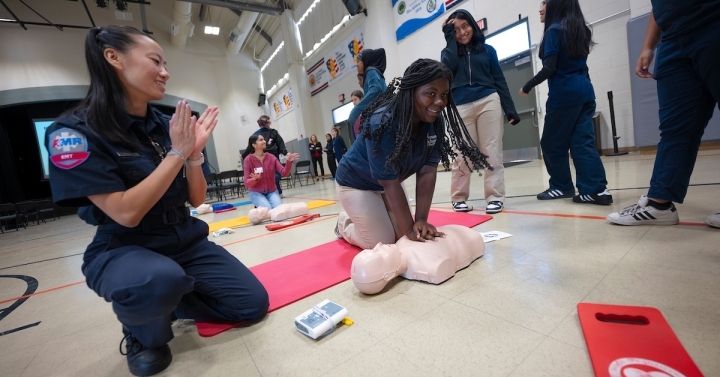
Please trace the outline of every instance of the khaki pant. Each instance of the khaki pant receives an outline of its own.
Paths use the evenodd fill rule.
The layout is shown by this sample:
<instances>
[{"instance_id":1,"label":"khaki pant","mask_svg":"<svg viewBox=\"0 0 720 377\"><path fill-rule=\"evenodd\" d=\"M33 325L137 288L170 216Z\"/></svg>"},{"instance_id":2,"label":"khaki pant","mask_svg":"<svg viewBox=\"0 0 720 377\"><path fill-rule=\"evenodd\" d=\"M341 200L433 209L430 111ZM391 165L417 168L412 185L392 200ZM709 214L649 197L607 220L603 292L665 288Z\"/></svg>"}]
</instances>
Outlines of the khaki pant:
<instances>
[{"instance_id":1,"label":"khaki pant","mask_svg":"<svg viewBox=\"0 0 720 377\"><path fill-rule=\"evenodd\" d=\"M505 202L504 168L502 164L503 158L503 146L502 142L504 121L499 96L496 92L484 98L468 104L457 106L458 111L471 137L479 147L481 152L488 156L487 160L490 165L494 167L493 171L484 169L484 195L486 202L495 201ZM453 163L452 168L451 193L453 202L462 202L468 200L471 179L472 175L459 151L455 149L458 156Z\"/></svg>"},{"instance_id":2,"label":"khaki pant","mask_svg":"<svg viewBox=\"0 0 720 377\"><path fill-rule=\"evenodd\" d=\"M344 210L338 217L338 233L349 243L364 249L373 249L380 241L384 244L393 244L404 235L399 230L393 215L389 209L389 205L382 191L370 191L360 190L336 184L338 198Z\"/></svg>"}]
</instances>

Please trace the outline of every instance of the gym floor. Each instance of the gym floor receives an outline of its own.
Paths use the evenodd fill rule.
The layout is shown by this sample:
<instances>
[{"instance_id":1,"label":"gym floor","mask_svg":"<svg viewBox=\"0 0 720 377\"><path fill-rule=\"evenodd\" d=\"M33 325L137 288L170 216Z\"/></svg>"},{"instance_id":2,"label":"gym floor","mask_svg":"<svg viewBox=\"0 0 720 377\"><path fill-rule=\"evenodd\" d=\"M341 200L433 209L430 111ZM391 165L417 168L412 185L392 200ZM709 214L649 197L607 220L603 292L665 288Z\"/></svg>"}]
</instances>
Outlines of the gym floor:
<instances>
[{"instance_id":1,"label":"gym floor","mask_svg":"<svg viewBox=\"0 0 720 377\"><path fill-rule=\"evenodd\" d=\"M704 226L703 218L720 211L720 150L700 152L685 203L677 206L683 225L630 227L612 225L603 220L606 214L637 202L649 183L655 156L635 154L602 158L615 203L609 207L575 204L570 200L538 201L534 196L547 187L548 176L539 160L506 169L507 210L475 229L482 232L496 230L511 233L513 237L487 244L485 256L440 286L398 279L379 295L361 295L349 280L272 313L260 323L249 328L235 329L211 338L200 338L192 321L174 322L175 339L169 343L175 360L161 376L594 376L575 306L582 302L658 307L705 376L720 376L720 229ZM125 360L117 351L123 335L110 306L86 286L81 271L82 253L95 231L73 215L0 235L0 332L0 364L3 377L58 376L130 376ZM222 245L249 267L334 240L335 218L341 207L339 203L312 211L324 216L307 224L270 234L261 226L237 228L234 234L209 239ZM326 298L347 307L355 325L343 326L323 340L314 341L295 330L291 319ZM325 180L312 185L287 189L285 202L336 198L333 181ZM433 208L450 210L449 193L450 173L440 172L436 187ZM473 177L470 204L483 211L482 178ZM228 213L202 215L207 222L246 215L250 205ZM37 291L25 301L17 301L29 285L21 278L38 281ZM414 197L414 181L407 180L410 197Z\"/></svg>"}]
</instances>

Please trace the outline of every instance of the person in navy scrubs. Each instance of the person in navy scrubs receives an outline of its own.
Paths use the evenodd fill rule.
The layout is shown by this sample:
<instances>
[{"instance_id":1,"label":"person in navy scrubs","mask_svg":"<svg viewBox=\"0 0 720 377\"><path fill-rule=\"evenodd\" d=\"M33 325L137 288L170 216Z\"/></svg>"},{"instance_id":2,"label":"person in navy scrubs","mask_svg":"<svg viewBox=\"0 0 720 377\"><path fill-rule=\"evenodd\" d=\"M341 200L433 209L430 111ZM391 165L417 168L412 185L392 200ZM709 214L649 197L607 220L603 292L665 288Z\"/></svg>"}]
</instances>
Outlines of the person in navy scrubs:
<instances>
[{"instance_id":1,"label":"person in navy scrubs","mask_svg":"<svg viewBox=\"0 0 720 377\"><path fill-rule=\"evenodd\" d=\"M334 127L331 129L332 139L332 145L336 160L339 165L344 155L348 150L343 138L340 134L339 130Z\"/></svg>"},{"instance_id":2,"label":"person in navy scrubs","mask_svg":"<svg viewBox=\"0 0 720 377\"><path fill-rule=\"evenodd\" d=\"M257 321L265 317L269 304L266 289L246 266L220 246L208 240L208 224L190 216L186 202L196 207L204 202L207 186L201 166L205 160L201 152L217 123L218 109L211 106L196 120L186 100L178 102L174 115L170 118L151 108L148 102L162 99L169 76L163 50L148 34L128 26L106 26L89 29L85 43L86 62L90 75L90 87L86 98L74 109L60 117L47 131L46 145L50 158L50 181L54 202L61 206L79 207L78 216L98 230L84 254L82 269L89 287L110 303L122 326L128 368L134 376L148 376L161 372L170 365L172 356L168 343L173 337L171 322L176 318L209 321Z\"/></svg>"},{"instance_id":3,"label":"person in navy scrubs","mask_svg":"<svg viewBox=\"0 0 720 377\"><path fill-rule=\"evenodd\" d=\"M656 81L659 106L660 138L648 194L642 195L638 203L606 216L609 222L624 225L674 225L679 223L679 216L673 202L683 203L694 167L702 136L720 100L720 55L717 50L720 45L720 0L652 0L652 9L642 51L636 65L636 74L642 78L654 78L649 69L657 48L654 75ZM706 217L705 222L712 227L720 229L720 213Z\"/></svg>"},{"instance_id":4,"label":"person in navy scrubs","mask_svg":"<svg viewBox=\"0 0 720 377\"><path fill-rule=\"evenodd\" d=\"M594 90L588 74L587 59L592 43L592 32L586 25L578 0L549 0L541 2L540 17L545 29L539 52L543 62L543 69L519 90L520 96L526 96L532 88L547 79L549 90L541 147L546 168L550 177L548 189L537 195L538 200L549 200L571 198L576 203L608 205L613 202L611 193L607 188L606 174L598 153L594 146L595 138L592 121L596 107ZM569 150L574 163L579 194L575 196L568 156Z\"/></svg>"}]
</instances>

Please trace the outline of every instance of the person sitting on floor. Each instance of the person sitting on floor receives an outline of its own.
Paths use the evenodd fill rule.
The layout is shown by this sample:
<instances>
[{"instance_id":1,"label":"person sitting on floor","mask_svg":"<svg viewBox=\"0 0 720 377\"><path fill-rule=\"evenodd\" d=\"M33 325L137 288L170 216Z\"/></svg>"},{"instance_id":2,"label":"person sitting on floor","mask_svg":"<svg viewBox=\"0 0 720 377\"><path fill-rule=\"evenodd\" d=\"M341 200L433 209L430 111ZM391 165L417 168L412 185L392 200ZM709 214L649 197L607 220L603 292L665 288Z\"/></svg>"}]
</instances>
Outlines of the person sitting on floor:
<instances>
[{"instance_id":1,"label":"person sitting on floor","mask_svg":"<svg viewBox=\"0 0 720 377\"><path fill-rule=\"evenodd\" d=\"M283 178L289 176L292 170L292 162L299 157L299 153L287 153L287 162L284 167L272 153L265 153L266 142L262 135L252 135L249 139L247 149L249 153L244 161L244 181L249 193L249 197L256 207L263 207L272 209L282 204L281 198L275 183L275 173L278 171Z\"/></svg>"}]
</instances>

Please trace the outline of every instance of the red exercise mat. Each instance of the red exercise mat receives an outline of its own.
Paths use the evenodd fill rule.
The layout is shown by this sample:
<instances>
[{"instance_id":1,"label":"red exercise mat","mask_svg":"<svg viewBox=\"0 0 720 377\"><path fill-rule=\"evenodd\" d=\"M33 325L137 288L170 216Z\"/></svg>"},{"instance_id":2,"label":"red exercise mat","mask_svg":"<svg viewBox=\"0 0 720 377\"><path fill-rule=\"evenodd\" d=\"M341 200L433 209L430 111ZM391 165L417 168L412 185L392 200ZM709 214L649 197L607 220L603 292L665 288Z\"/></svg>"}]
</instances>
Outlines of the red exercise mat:
<instances>
[{"instance_id":1,"label":"red exercise mat","mask_svg":"<svg viewBox=\"0 0 720 377\"><path fill-rule=\"evenodd\" d=\"M360 249L342 240L337 240L254 266L250 269L262 283L268 292L270 301L269 313L347 280L350 279L350 270L353 259ZM444 212L430 210L429 222L437 227L452 224L473 227L490 220L493 216L483 215L472 215L465 213ZM243 323L225 323L196 321L198 332L202 337L211 337Z\"/></svg>"},{"instance_id":2,"label":"red exercise mat","mask_svg":"<svg viewBox=\"0 0 720 377\"><path fill-rule=\"evenodd\" d=\"M622 306L585 303L580 303L577 307L580 321L596 377L699 377L703 376L686 351L659 310L651 307Z\"/></svg>"}]
</instances>

